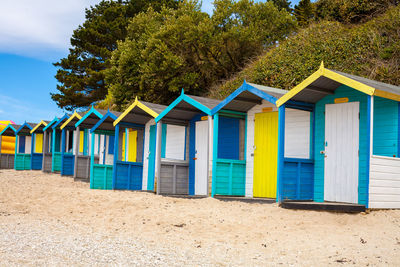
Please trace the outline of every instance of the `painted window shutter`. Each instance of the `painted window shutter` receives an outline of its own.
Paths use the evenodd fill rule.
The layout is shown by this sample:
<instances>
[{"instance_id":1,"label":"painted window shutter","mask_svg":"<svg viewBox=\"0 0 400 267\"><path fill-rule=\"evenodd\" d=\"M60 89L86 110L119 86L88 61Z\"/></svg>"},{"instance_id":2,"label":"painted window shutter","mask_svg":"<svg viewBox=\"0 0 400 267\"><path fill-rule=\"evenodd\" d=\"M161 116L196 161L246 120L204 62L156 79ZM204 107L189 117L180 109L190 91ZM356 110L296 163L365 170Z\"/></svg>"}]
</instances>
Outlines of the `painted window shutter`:
<instances>
[{"instance_id":1,"label":"painted window shutter","mask_svg":"<svg viewBox=\"0 0 400 267\"><path fill-rule=\"evenodd\" d=\"M113 155L114 153L114 136L110 135L109 137L108 152L109 155Z\"/></svg>"},{"instance_id":2,"label":"painted window shutter","mask_svg":"<svg viewBox=\"0 0 400 267\"><path fill-rule=\"evenodd\" d=\"M225 159L232 159L239 160L239 153L240 143L239 145L240 137L240 133L239 126L240 128L240 123L239 119L220 116L219 120L218 147L218 158Z\"/></svg>"},{"instance_id":3,"label":"painted window shutter","mask_svg":"<svg viewBox=\"0 0 400 267\"><path fill-rule=\"evenodd\" d=\"M20 136L19 139L19 149L18 153L25 153L25 136Z\"/></svg>"}]
</instances>

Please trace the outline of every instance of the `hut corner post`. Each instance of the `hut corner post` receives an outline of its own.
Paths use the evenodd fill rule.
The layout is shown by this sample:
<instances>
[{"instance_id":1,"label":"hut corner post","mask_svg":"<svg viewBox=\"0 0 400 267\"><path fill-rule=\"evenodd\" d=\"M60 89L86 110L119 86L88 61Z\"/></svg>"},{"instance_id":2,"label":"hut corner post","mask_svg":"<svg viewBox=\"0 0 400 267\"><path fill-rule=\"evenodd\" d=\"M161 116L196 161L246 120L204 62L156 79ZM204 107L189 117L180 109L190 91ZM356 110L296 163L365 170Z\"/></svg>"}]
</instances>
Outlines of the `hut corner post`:
<instances>
[{"instance_id":1,"label":"hut corner post","mask_svg":"<svg viewBox=\"0 0 400 267\"><path fill-rule=\"evenodd\" d=\"M212 123L213 123L211 115L208 115L208 136L207 155L207 195L208 197L211 193L210 186L210 179L212 182L212 177L210 177L210 169L212 173L212 166L210 167L210 154L211 148L213 144L212 143L213 127ZM212 160L212 155L211 158Z\"/></svg>"},{"instance_id":2,"label":"hut corner post","mask_svg":"<svg viewBox=\"0 0 400 267\"><path fill-rule=\"evenodd\" d=\"M33 170L33 155L35 152L34 147L35 149L36 135L37 134L31 134L31 152L30 150L31 158L30 169Z\"/></svg>"},{"instance_id":3,"label":"hut corner post","mask_svg":"<svg viewBox=\"0 0 400 267\"><path fill-rule=\"evenodd\" d=\"M93 131L91 134L91 142L90 163L90 188L93 189L94 170L94 150L95 138L95 134Z\"/></svg>"},{"instance_id":4,"label":"hut corner post","mask_svg":"<svg viewBox=\"0 0 400 267\"><path fill-rule=\"evenodd\" d=\"M277 180L278 187L277 194L277 201L280 205L282 203L283 183L284 158L285 126L285 105L283 105L279 107L278 130L278 162L277 167L278 171Z\"/></svg>"},{"instance_id":5,"label":"hut corner post","mask_svg":"<svg viewBox=\"0 0 400 267\"><path fill-rule=\"evenodd\" d=\"M42 171L44 171L45 167L45 156L46 152L48 149L47 135L47 131L44 131L43 136L43 140L42 157Z\"/></svg>"},{"instance_id":6,"label":"hut corner post","mask_svg":"<svg viewBox=\"0 0 400 267\"><path fill-rule=\"evenodd\" d=\"M213 197L215 196L216 186L216 175L218 151L218 129L219 119L219 115L217 112L214 116L213 124L214 122L213 131L213 146L212 171L212 188L211 197Z\"/></svg>"},{"instance_id":7,"label":"hut corner post","mask_svg":"<svg viewBox=\"0 0 400 267\"><path fill-rule=\"evenodd\" d=\"M56 135L56 129L53 129L52 136L52 172L54 172L54 166L55 156L54 158L55 153Z\"/></svg>"},{"instance_id":8,"label":"hut corner post","mask_svg":"<svg viewBox=\"0 0 400 267\"><path fill-rule=\"evenodd\" d=\"M161 164L161 160L162 132L162 123L160 120L156 125L156 152L155 169L156 175L155 173L154 181L156 185L156 193L159 194L160 194L160 186Z\"/></svg>"},{"instance_id":9,"label":"hut corner post","mask_svg":"<svg viewBox=\"0 0 400 267\"><path fill-rule=\"evenodd\" d=\"M62 129L61 140L61 175L65 174L63 172L63 171L64 167L63 169L64 161L64 150L66 149L65 144L66 146L65 130L65 129L66 128Z\"/></svg>"},{"instance_id":10,"label":"hut corner post","mask_svg":"<svg viewBox=\"0 0 400 267\"><path fill-rule=\"evenodd\" d=\"M114 144L114 151L113 164L112 183L112 189L115 189L116 179L117 164L119 152L119 130L120 126L118 123L115 127ZM92 138L92 148L94 145L94 138ZM92 151L92 157L94 157L94 151Z\"/></svg>"},{"instance_id":11,"label":"hut corner post","mask_svg":"<svg viewBox=\"0 0 400 267\"><path fill-rule=\"evenodd\" d=\"M75 149L73 149L74 157L74 173L73 177L76 178L77 178L78 160L79 151L80 133L80 127L78 126L75 131L75 138L74 143Z\"/></svg>"},{"instance_id":12,"label":"hut corner post","mask_svg":"<svg viewBox=\"0 0 400 267\"><path fill-rule=\"evenodd\" d=\"M368 131L367 140L368 144L367 149L368 147L367 160L367 173L366 198L365 208L369 208L369 193L370 173L370 166L371 158L373 154L373 131L374 111L374 96L368 95L367 110L368 112L367 117L368 115L367 122Z\"/></svg>"},{"instance_id":13,"label":"hut corner post","mask_svg":"<svg viewBox=\"0 0 400 267\"><path fill-rule=\"evenodd\" d=\"M14 169L16 169L16 164L17 160L15 159L17 159L18 145L18 135L16 135L15 138L15 147L14 162Z\"/></svg>"}]
</instances>

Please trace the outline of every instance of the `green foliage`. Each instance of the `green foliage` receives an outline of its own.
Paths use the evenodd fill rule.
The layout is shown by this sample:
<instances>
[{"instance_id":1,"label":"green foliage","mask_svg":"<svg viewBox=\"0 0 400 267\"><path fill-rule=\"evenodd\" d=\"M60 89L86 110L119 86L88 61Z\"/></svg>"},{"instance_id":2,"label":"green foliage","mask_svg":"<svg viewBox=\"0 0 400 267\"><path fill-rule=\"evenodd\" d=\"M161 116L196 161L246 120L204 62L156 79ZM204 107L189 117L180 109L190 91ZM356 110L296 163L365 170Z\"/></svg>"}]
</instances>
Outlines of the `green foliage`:
<instances>
[{"instance_id":1,"label":"green foliage","mask_svg":"<svg viewBox=\"0 0 400 267\"><path fill-rule=\"evenodd\" d=\"M231 0L216 0L214 13L211 17L200 10L200 5L198 1L183 1L177 9L163 8L160 13L152 9L133 18L128 27L128 34L126 40L118 43L118 49L112 54L111 67L107 72L106 79L115 104L121 109L128 104L136 96L143 100L166 104L171 102L179 93L182 87L188 93L197 95L207 93L210 85L222 79L226 79L241 69L248 59L260 54L265 48L273 46L279 41L287 37L295 29L296 24L292 16L285 10L279 10L272 2L258 3L248 0L235 1Z\"/></svg>"},{"instance_id":2,"label":"green foliage","mask_svg":"<svg viewBox=\"0 0 400 267\"><path fill-rule=\"evenodd\" d=\"M54 64L58 68L56 78L60 84L57 87L59 93L51 94L52 99L57 102L58 106L67 110L71 110L75 108L85 107L95 102L103 99L107 93L104 70L109 67L109 61L112 51L116 49L117 45L117 40L123 40L126 36L126 29L129 19L152 5L158 11L164 5L176 7L178 0L136 0L122 1L102 0L100 3L86 10L86 19L84 23L75 30L70 41L72 46L67 57Z\"/></svg>"},{"instance_id":3,"label":"green foliage","mask_svg":"<svg viewBox=\"0 0 400 267\"><path fill-rule=\"evenodd\" d=\"M290 6L291 6L291 1L285 0L268 0L271 1L275 4L276 7L277 5L278 9L284 9L288 11L289 12L293 11L292 10Z\"/></svg>"},{"instance_id":4,"label":"green foliage","mask_svg":"<svg viewBox=\"0 0 400 267\"><path fill-rule=\"evenodd\" d=\"M320 0L315 3L315 18L322 20L326 20L337 21L345 23L353 23L364 22L378 15L383 13L390 7L399 4L399 0L332 0Z\"/></svg>"},{"instance_id":5,"label":"green foliage","mask_svg":"<svg viewBox=\"0 0 400 267\"><path fill-rule=\"evenodd\" d=\"M295 36L289 38L278 47L271 49L252 63L232 79L221 85L214 87L210 93L210 97L224 98L241 85L245 78L247 81L278 88L291 89L318 69L320 63L324 60L325 67L353 74L396 85L400 85L400 6L390 9L384 14L366 23L355 26L346 26L337 22L323 22L311 25L307 28L302 30Z\"/></svg>"},{"instance_id":6,"label":"green foliage","mask_svg":"<svg viewBox=\"0 0 400 267\"><path fill-rule=\"evenodd\" d=\"M300 26L307 26L309 23L314 17L314 9L313 5L310 0L300 0L299 4L295 6L293 12Z\"/></svg>"}]
</instances>

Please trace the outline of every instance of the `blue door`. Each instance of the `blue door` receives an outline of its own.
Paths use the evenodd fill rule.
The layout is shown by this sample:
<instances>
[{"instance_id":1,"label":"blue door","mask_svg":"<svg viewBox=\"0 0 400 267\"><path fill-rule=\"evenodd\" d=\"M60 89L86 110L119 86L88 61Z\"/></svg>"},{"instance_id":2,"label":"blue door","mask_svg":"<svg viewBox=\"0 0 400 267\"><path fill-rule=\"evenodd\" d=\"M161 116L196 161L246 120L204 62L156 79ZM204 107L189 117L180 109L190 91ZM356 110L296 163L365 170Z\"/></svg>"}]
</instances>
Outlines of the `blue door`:
<instances>
[{"instance_id":1,"label":"blue door","mask_svg":"<svg viewBox=\"0 0 400 267\"><path fill-rule=\"evenodd\" d=\"M155 166L155 162L156 142L156 125L151 125L150 128L149 148L148 167L148 179L147 190L154 190L154 184Z\"/></svg>"}]
</instances>

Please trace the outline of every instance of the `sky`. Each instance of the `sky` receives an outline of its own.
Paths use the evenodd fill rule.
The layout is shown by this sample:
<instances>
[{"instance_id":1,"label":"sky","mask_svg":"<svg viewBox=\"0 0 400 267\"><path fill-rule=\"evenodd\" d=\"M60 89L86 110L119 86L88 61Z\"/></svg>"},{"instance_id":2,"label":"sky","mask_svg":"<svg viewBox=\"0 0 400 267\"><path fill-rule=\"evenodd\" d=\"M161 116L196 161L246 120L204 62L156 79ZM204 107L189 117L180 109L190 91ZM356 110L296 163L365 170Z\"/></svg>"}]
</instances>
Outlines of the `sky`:
<instances>
[{"instance_id":1,"label":"sky","mask_svg":"<svg viewBox=\"0 0 400 267\"><path fill-rule=\"evenodd\" d=\"M69 41L73 31L84 22L85 9L101 1L99 0L17 0L1 0L0 17L0 120L11 120L18 124L29 122L39 122L43 120L51 120L56 116L61 116L65 112L57 106L51 99L50 94L56 92L57 81L54 77L57 69L51 64L68 55ZM211 14L213 9L212 0L203 0L202 10ZM298 0L293 0L291 4L297 4Z\"/></svg>"}]
</instances>

